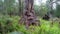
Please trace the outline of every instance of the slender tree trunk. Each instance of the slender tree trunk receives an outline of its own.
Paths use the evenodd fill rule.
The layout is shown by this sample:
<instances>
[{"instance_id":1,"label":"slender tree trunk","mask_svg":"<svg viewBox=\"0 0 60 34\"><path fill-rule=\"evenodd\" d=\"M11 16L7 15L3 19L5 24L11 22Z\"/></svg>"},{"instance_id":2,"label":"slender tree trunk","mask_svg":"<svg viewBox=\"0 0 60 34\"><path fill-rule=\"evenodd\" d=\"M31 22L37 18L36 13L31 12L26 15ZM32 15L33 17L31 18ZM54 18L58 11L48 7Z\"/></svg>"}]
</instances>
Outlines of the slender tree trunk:
<instances>
[{"instance_id":1,"label":"slender tree trunk","mask_svg":"<svg viewBox=\"0 0 60 34\"><path fill-rule=\"evenodd\" d=\"M23 0L19 0L19 16L21 16L22 8L21 9L22 6L22 2L21 1Z\"/></svg>"}]
</instances>

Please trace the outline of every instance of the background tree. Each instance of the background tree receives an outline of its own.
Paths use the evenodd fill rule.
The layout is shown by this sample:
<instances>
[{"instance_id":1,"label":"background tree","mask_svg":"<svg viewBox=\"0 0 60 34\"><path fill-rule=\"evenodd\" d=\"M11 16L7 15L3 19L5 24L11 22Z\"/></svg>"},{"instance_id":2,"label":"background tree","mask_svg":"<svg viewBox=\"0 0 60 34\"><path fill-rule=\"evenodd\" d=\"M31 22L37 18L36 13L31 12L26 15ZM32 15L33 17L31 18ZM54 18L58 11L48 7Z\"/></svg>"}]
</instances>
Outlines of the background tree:
<instances>
[{"instance_id":1,"label":"background tree","mask_svg":"<svg viewBox=\"0 0 60 34\"><path fill-rule=\"evenodd\" d=\"M60 17L60 2L59 4L60 0L57 0L57 2L55 14L57 17Z\"/></svg>"},{"instance_id":2,"label":"background tree","mask_svg":"<svg viewBox=\"0 0 60 34\"><path fill-rule=\"evenodd\" d=\"M22 15L24 6L23 7L24 1L25 0L18 0L19 2L19 16L21 16Z\"/></svg>"},{"instance_id":3,"label":"background tree","mask_svg":"<svg viewBox=\"0 0 60 34\"><path fill-rule=\"evenodd\" d=\"M2 14L4 7L3 9L4 5L3 7L4 2L1 0L0 1L0 14Z\"/></svg>"}]
</instances>

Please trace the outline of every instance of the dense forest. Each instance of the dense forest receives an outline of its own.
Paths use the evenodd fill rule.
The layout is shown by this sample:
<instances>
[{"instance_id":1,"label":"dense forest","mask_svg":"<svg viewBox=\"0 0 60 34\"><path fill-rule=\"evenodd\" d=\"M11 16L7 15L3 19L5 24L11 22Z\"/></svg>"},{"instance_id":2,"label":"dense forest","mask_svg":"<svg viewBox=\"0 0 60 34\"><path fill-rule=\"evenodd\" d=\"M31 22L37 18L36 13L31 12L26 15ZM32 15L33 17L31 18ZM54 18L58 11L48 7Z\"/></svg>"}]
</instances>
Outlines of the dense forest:
<instances>
[{"instance_id":1,"label":"dense forest","mask_svg":"<svg viewBox=\"0 0 60 34\"><path fill-rule=\"evenodd\" d=\"M0 34L60 34L60 0L0 0ZM27 12L26 14L25 16L25 12ZM27 14L28 16L28 17L26 16ZM29 18L30 20L27 19ZM29 13L29 11L30 11L30 12ZM32 12L32 13L31 14L31 12ZM33 16L33 17L32 18L32 16ZM33 18L34 18L34 19L33 20ZM34 22L34 23L33 24L33 22Z\"/></svg>"}]
</instances>

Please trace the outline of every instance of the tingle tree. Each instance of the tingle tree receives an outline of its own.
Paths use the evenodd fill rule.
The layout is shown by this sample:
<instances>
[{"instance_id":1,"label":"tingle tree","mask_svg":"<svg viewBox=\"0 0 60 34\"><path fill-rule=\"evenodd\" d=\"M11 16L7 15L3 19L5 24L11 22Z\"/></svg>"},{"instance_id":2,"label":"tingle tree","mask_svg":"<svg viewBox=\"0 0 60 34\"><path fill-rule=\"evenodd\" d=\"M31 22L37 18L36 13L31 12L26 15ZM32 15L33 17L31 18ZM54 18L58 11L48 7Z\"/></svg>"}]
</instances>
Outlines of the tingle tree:
<instances>
[{"instance_id":1,"label":"tingle tree","mask_svg":"<svg viewBox=\"0 0 60 34\"><path fill-rule=\"evenodd\" d=\"M30 25L38 25L39 24L38 21L40 21L36 19L38 18L36 18L33 6L33 0L25 0L25 2L24 7L25 5L22 17L20 20L21 20L20 23L26 23L24 24L28 27Z\"/></svg>"}]
</instances>

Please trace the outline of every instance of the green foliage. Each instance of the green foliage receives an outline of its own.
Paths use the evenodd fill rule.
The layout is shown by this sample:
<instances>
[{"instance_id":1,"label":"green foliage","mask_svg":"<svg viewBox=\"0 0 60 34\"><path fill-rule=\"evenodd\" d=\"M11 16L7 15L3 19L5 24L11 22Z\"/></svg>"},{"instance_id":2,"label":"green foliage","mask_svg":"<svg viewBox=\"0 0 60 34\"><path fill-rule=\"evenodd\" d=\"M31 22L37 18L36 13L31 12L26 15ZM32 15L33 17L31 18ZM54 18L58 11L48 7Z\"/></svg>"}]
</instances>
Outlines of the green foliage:
<instances>
[{"instance_id":1,"label":"green foliage","mask_svg":"<svg viewBox=\"0 0 60 34\"><path fill-rule=\"evenodd\" d=\"M41 23L40 21L41 26L32 26L32 25L28 28L30 29L26 29L25 25L21 25L18 23L20 18L19 16L11 16L13 17L5 16L4 15L0 17L0 23L2 23L2 25L3 25L5 30L7 30L5 32L9 34L17 33L18 34L20 33L25 34L60 34L60 26L59 28L60 23L59 25L58 22L54 22L53 26L50 21L46 21L42 19L40 19ZM9 21L8 23L6 22ZM9 24L9 22L10 22L10 23ZM5 27L6 27L6 28L5 29Z\"/></svg>"},{"instance_id":2,"label":"green foliage","mask_svg":"<svg viewBox=\"0 0 60 34\"><path fill-rule=\"evenodd\" d=\"M15 17L11 16L13 17L5 16L4 15L0 17L0 24L1 22L4 27L6 33L7 32L11 32L17 29L18 21L19 21L19 17L17 16ZM18 17L18 18L17 19L17 17Z\"/></svg>"},{"instance_id":3,"label":"green foliage","mask_svg":"<svg viewBox=\"0 0 60 34\"><path fill-rule=\"evenodd\" d=\"M13 13L15 15L20 14L18 15L22 14L22 13L24 6L23 8L24 1L23 3L24 0L22 2L22 0L18 2L20 3L16 2L14 1L16 0L4 0L4 2L1 0L0 1L0 22L1 26L0 29L1 27L0 31L1 29L3 33L4 32L7 34L60 34L60 24L58 22L54 22L53 26L51 23L53 23L51 21L47 21L42 19L40 19L40 22L41 26L32 26L32 25L28 28L30 29L26 29L26 26L24 25L20 25L19 21L20 19L20 17L18 16L13 16ZM44 4L43 3L39 6L34 5L34 9L36 13L37 16L41 16L45 15L47 12L51 10L49 4L49 3L53 1L51 0L52 1L48 0L47 3L48 1L47 5L48 4L47 6ZM56 16L60 16L60 5L57 5L57 7L55 11L56 11L55 14ZM7 14L10 14L11 12L12 16L11 17ZM4 15L2 15L3 13ZM7 15L5 15L6 13ZM20 9L20 10L19 11L19 9ZM41 17L39 17L39 18L40 18ZM3 32L3 30L4 30L4 31Z\"/></svg>"},{"instance_id":4,"label":"green foliage","mask_svg":"<svg viewBox=\"0 0 60 34\"><path fill-rule=\"evenodd\" d=\"M45 4L42 3L40 6L34 5L34 9L37 16L44 16L48 11L48 9Z\"/></svg>"},{"instance_id":5,"label":"green foliage","mask_svg":"<svg viewBox=\"0 0 60 34\"><path fill-rule=\"evenodd\" d=\"M57 14L55 15L60 17L60 5L57 5L55 14Z\"/></svg>"}]
</instances>

